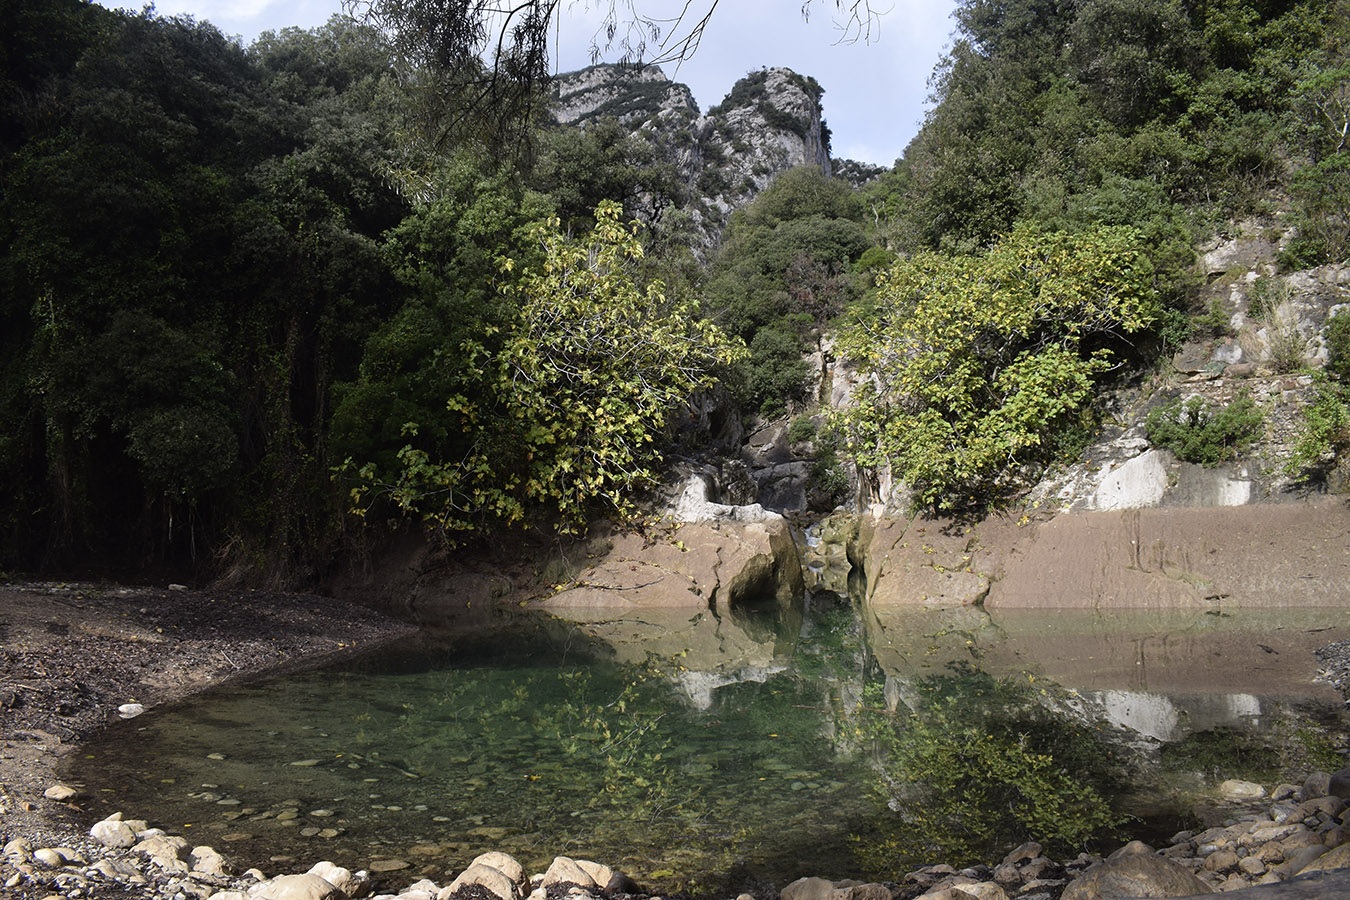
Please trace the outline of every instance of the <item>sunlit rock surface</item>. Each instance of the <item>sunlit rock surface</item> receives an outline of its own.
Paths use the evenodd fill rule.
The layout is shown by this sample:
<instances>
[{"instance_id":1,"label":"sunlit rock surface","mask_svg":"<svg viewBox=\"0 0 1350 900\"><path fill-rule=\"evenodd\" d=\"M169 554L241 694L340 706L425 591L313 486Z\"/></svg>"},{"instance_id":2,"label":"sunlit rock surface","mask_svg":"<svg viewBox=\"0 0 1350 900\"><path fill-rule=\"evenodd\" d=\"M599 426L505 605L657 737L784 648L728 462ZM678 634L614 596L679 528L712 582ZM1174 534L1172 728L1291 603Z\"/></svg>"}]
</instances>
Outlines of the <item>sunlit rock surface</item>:
<instances>
[{"instance_id":1,"label":"sunlit rock surface","mask_svg":"<svg viewBox=\"0 0 1350 900\"><path fill-rule=\"evenodd\" d=\"M803 586L800 559L786 523L780 519L745 524L712 522L686 524L666 522L648 529L614 535L609 552L580 573L571 586L537 604L548 609L608 607L664 608L675 607L729 614L736 606L789 605L799 601Z\"/></svg>"}]
</instances>

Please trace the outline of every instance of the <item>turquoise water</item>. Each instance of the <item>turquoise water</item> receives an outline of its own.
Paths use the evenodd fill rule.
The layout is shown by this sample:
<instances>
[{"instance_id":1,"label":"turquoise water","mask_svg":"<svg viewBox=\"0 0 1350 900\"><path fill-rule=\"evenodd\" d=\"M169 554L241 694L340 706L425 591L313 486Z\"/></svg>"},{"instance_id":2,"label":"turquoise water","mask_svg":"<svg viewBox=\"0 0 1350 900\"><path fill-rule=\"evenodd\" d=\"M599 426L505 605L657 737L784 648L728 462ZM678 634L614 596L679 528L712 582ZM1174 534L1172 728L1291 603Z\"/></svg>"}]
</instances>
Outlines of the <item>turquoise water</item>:
<instances>
[{"instance_id":1,"label":"turquoise water","mask_svg":"<svg viewBox=\"0 0 1350 900\"><path fill-rule=\"evenodd\" d=\"M941 702L941 728L1028 736L1099 784L1167 800L1227 777L1274 778L1300 725L1290 707L1312 702L1307 674L1284 672L1277 701L1217 670L1212 676L1233 686L1228 692L1201 691L1191 660L1213 669L1227 656L1249 676L1256 668L1244 642L1260 638L1260 657L1295 659L1297 642L1277 643L1283 625L1262 621L1246 629L1210 616L1186 621L1073 619L992 621L980 610L862 617L846 602L824 594L784 619L747 614L728 622L688 610L574 613L571 620L527 617L486 635L425 638L355 665L222 692L117 725L73 764L68 775L94 789L98 817L117 809L214 846L241 862L271 873L324 858L359 869L378 859L406 862L386 883L401 887L425 875L443 884L485 849L504 849L538 872L557 854L599 860L661 890L725 893L769 881L779 887L800 875L899 877L903 871L865 873L860 844L895 819L896 775L881 773L886 751L875 728L911 728ZM1287 630L1306 640L1335 640L1318 621L1294 619ZM1149 812L1171 823L1176 812L1156 801ZM1308 742L1310 752L1334 748L1334 735ZM937 862L916 845L912 863ZM1010 825L1005 842L1025 837Z\"/></svg>"},{"instance_id":2,"label":"turquoise water","mask_svg":"<svg viewBox=\"0 0 1350 900\"><path fill-rule=\"evenodd\" d=\"M430 648L405 648L350 670L326 671L216 694L187 706L124 723L91 748L76 774L99 789L100 805L156 818L160 825L264 866L276 855L360 865L373 857L396 856L439 880L456 873L481 851L502 848L541 870L556 853L599 860L652 883L705 874L705 883L730 876L779 878L846 868L852 834L877 805L859 787L868 778L865 755L839 742L824 724L844 714L831 683L784 662L749 671L694 703L676 668L598 660L570 632L551 637L536 628ZM816 664L833 652L855 668L863 663L848 623L829 649L807 648L797 658Z\"/></svg>"}]
</instances>

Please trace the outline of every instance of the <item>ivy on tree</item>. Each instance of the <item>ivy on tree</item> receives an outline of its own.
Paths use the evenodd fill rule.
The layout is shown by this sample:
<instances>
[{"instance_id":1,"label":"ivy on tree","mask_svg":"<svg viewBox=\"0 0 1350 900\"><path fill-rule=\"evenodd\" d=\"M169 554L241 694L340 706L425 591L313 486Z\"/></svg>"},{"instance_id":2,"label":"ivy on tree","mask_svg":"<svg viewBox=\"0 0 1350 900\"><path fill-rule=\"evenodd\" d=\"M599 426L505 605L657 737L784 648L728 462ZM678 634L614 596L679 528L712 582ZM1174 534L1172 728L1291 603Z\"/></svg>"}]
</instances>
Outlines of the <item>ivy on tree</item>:
<instances>
[{"instance_id":1,"label":"ivy on tree","mask_svg":"<svg viewBox=\"0 0 1350 900\"><path fill-rule=\"evenodd\" d=\"M537 515L554 520L563 531L581 527L598 506L622 514L630 513L634 491L655 482L657 443L669 415L694 392L714 384L718 370L743 357L745 349L699 315L694 304L668 302L659 281L640 288L631 273L644 254L634 226L623 225L618 203L605 202L596 207L594 231L581 240L566 237L556 217L534 227L533 236L542 249L541 262L523 267L513 258L500 257L501 290L519 303L509 335L497 352L466 344L465 352L490 383L483 400L454 395L446 403L469 439L467 452L455 459L439 459L410 443L398 454L401 467L386 484L373 463L361 468L362 483L352 492L355 506L363 509L372 491L387 491L401 509L420 514L448 536L488 522L522 523ZM415 436L419 426L409 422L405 431Z\"/></svg>"}]
</instances>

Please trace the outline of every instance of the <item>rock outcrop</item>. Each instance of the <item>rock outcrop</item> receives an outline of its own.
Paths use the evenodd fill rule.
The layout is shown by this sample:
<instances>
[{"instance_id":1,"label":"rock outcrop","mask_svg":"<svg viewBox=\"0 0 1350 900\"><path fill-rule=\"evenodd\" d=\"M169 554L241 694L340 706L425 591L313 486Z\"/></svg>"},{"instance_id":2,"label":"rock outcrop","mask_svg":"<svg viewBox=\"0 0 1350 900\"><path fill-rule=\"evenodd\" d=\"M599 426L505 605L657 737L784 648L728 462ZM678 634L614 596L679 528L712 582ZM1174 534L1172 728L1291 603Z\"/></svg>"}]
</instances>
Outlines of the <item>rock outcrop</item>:
<instances>
[{"instance_id":1,"label":"rock outcrop","mask_svg":"<svg viewBox=\"0 0 1350 900\"><path fill-rule=\"evenodd\" d=\"M538 603L545 609L609 608L684 608L729 614L738 607L787 606L799 601L802 588L801 563L786 522L780 518L746 523L729 522L671 523L645 530L618 534L611 538L609 551L579 573L571 586Z\"/></svg>"},{"instance_id":2,"label":"rock outcrop","mask_svg":"<svg viewBox=\"0 0 1350 900\"><path fill-rule=\"evenodd\" d=\"M1338 607L1348 603L1343 586L1350 580L1350 505L1333 497L1305 503L1070 512L1033 520L992 517L974 524L891 517L865 520L853 552L866 577L866 600L876 606L949 607L982 603L987 609L1155 609L1243 607Z\"/></svg>"},{"instance_id":3,"label":"rock outcrop","mask_svg":"<svg viewBox=\"0 0 1350 900\"><path fill-rule=\"evenodd\" d=\"M780 173L796 166L813 165L830 174L829 135L821 114L822 87L814 80L785 68L763 68L740 79L722 102L702 116L687 85L670 81L658 66L599 65L555 77L551 112L559 124L582 127L601 119L612 118L651 147L653 158L674 164L690 193L684 209L707 247L713 245L732 211L747 204Z\"/></svg>"}]
</instances>

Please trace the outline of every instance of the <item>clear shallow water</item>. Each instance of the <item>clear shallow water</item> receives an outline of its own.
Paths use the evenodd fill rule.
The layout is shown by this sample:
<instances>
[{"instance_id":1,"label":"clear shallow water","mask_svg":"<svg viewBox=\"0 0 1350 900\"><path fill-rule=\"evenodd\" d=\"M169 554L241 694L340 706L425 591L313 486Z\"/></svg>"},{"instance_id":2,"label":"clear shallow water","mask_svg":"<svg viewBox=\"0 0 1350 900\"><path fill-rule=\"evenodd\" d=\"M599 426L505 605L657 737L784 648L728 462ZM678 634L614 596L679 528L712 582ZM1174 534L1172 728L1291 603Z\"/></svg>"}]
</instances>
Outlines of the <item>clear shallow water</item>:
<instances>
[{"instance_id":1,"label":"clear shallow water","mask_svg":"<svg viewBox=\"0 0 1350 900\"><path fill-rule=\"evenodd\" d=\"M703 704L690 701L688 671L594 659L569 632L555 640L533 631L465 642L441 649L406 649L348 671L326 671L212 695L188 706L123 723L87 752L75 774L99 790L105 806L156 818L165 828L194 835L230 853L262 860L280 854L357 864L386 854L432 870L438 880L459 870L485 849L504 849L541 870L556 853L595 859L652 882L711 871L775 876L832 870L849 857L849 837L875 809L859 789L867 770L860 755L840 746L820 724L832 703L831 686L783 662L691 689L705 695Z\"/></svg>"},{"instance_id":2,"label":"clear shallow water","mask_svg":"<svg viewBox=\"0 0 1350 900\"><path fill-rule=\"evenodd\" d=\"M215 846L237 859L275 872L289 855L306 864L323 857L358 868L377 858L398 858L410 864L392 880L449 879L484 849L504 849L540 871L556 853L597 859L661 889L726 890L764 879L780 886L803 874L861 875L854 839L889 814L877 795L876 750L863 736L862 717L922 707L936 679L946 692L996 677L1108 739L1142 748L1145 768L1159 762L1158 741L1206 753L1205 733L1291 727L1281 704L1329 700L1310 686L1311 671L1255 673L1266 659L1338 638L1320 618L1243 622L1207 618L1016 616L995 621L978 610L857 616L848 605L820 601L782 620L747 614L726 622L684 610L623 615L600 609L475 638L423 642L353 666L210 695L196 702L122 723L86 752L70 774L96 790L101 813L118 809ZM1246 760L1258 768L1272 764L1243 741L1218 760L1171 759L1175 771L1219 778L1268 774L1236 770ZM1197 670L1229 688L1217 691L1201 683Z\"/></svg>"}]
</instances>

